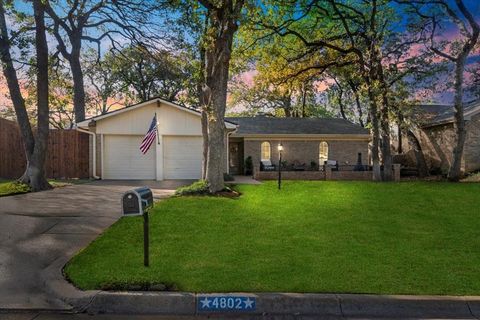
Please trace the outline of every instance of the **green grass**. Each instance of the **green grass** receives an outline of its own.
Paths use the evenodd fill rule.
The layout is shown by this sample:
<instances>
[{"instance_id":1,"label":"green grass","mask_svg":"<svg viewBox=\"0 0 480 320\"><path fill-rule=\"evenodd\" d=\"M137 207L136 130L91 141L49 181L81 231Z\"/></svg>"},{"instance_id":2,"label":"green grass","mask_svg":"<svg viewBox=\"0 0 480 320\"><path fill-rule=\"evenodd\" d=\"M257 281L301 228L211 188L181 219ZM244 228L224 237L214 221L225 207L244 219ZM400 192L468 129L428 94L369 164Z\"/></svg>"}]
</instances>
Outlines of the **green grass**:
<instances>
[{"instance_id":1,"label":"green grass","mask_svg":"<svg viewBox=\"0 0 480 320\"><path fill-rule=\"evenodd\" d=\"M30 190L29 186L25 185L26 184L21 184L11 180L0 180L0 197L3 196L13 195L17 194L26 193Z\"/></svg>"},{"instance_id":2,"label":"green grass","mask_svg":"<svg viewBox=\"0 0 480 320\"><path fill-rule=\"evenodd\" d=\"M281 191L276 190L276 182L268 182L258 186L244 185L237 187L243 194L240 198L232 199L217 197L178 197L165 200L157 204L151 216L151 267L143 268L142 233L142 217L122 218L89 246L72 259L65 268L66 275L81 289L120 288L133 284L164 283L180 290L203 292L252 291L373 293L382 294L433 294L480 295L480 221L479 217L480 197L480 184L457 184L426 182L382 183L358 182L285 182Z\"/></svg>"},{"instance_id":3,"label":"green grass","mask_svg":"<svg viewBox=\"0 0 480 320\"><path fill-rule=\"evenodd\" d=\"M0 197L26 193L30 192L30 188L28 185L20 183L14 180L6 180L0 179ZM78 184L87 182L89 180L79 179L70 179L66 180L58 179L49 179L49 183L51 184L53 188L62 187L74 184Z\"/></svg>"}]
</instances>

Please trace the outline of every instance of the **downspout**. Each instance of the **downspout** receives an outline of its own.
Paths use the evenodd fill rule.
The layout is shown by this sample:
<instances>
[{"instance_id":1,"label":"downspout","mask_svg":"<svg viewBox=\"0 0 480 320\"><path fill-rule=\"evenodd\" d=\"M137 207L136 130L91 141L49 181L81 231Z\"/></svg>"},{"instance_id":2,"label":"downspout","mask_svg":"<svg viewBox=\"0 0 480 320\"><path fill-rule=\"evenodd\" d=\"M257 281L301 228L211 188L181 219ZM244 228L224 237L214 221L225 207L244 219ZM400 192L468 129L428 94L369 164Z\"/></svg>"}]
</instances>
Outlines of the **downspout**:
<instances>
[{"instance_id":1,"label":"downspout","mask_svg":"<svg viewBox=\"0 0 480 320\"><path fill-rule=\"evenodd\" d=\"M78 127L76 129L77 131L91 135L93 139L93 148L92 163L93 161L92 170L92 177L97 180L98 180L102 179L100 177L96 175L96 133L85 130Z\"/></svg>"}]
</instances>

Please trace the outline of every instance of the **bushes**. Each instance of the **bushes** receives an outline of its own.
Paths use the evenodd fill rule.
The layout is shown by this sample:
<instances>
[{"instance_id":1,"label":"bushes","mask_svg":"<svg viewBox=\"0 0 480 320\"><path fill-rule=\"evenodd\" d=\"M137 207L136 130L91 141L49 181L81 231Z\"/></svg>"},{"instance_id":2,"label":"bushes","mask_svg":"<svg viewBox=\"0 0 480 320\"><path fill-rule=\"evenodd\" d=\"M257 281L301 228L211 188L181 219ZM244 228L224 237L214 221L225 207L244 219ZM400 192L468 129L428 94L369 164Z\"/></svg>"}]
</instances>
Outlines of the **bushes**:
<instances>
[{"instance_id":1,"label":"bushes","mask_svg":"<svg viewBox=\"0 0 480 320\"><path fill-rule=\"evenodd\" d=\"M195 182L190 185L178 188L175 192L175 195L179 196L184 195L204 195L209 194L209 187L207 181L203 180L198 180L200 181Z\"/></svg>"},{"instance_id":2,"label":"bushes","mask_svg":"<svg viewBox=\"0 0 480 320\"><path fill-rule=\"evenodd\" d=\"M9 182L1 182L0 180L0 196L5 196L19 194L26 193L30 191L30 187L28 185L20 183L15 181Z\"/></svg>"}]
</instances>

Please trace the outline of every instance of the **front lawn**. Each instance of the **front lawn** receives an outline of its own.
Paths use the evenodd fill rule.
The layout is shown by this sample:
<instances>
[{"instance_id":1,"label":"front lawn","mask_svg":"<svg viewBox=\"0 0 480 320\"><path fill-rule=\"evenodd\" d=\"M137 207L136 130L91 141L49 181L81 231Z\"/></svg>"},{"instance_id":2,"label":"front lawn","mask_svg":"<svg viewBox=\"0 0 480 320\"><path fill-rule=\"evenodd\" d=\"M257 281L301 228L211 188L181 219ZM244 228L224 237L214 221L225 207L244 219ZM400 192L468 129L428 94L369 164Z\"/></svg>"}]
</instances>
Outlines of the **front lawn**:
<instances>
[{"instance_id":1,"label":"front lawn","mask_svg":"<svg viewBox=\"0 0 480 320\"><path fill-rule=\"evenodd\" d=\"M258 186L244 185L237 187L243 194L240 198L234 199L215 197L180 197L167 199L157 204L151 216L151 267L143 267L142 217L122 218L95 241L71 260L65 268L66 275L81 289L124 288L132 284L163 283L178 290L203 292L254 291L298 292L335 292L391 294L431 294L480 295L480 185L426 182L383 183L361 182L285 182L281 191L276 190L276 182L268 182Z\"/></svg>"}]
</instances>

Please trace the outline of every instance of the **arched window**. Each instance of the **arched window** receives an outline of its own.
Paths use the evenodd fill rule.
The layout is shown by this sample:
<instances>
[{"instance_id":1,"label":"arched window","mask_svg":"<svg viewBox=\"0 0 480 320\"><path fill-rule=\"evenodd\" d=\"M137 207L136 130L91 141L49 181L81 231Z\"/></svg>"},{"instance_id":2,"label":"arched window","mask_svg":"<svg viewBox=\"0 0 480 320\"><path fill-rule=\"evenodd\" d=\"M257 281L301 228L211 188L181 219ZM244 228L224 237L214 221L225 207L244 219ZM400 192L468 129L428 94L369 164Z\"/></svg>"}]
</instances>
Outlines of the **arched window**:
<instances>
[{"instance_id":1,"label":"arched window","mask_svg":"<svg viewBox=\"0 0 480 320\"><path fill-rule=\"evenodd\" d=\"M323 141L321 141L319 147L319 165L321 166L325 164L325 160L326 162L328 159L328 154L329 150L328 149L329 147L327 142Z\"/></svg>"},{"instance_id":2,"label":"arched window","mask_svg":"<svg viewBox=\"0 0 480 320\"><path fill-rule=\"evenodd\" d=\"M270 143L268 142L263 142L261 145L261 160L263 161L267 161L271 159L271 150Z\"/></svg>"}]
</instances>

